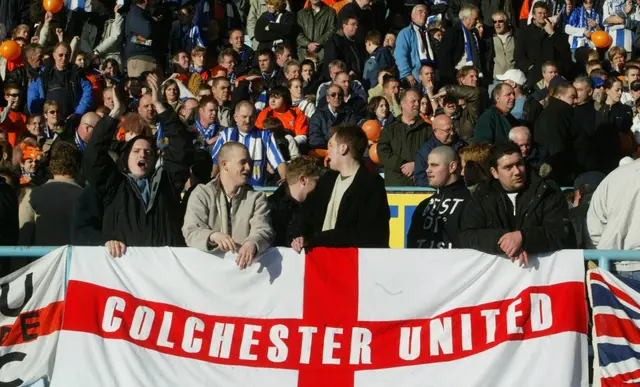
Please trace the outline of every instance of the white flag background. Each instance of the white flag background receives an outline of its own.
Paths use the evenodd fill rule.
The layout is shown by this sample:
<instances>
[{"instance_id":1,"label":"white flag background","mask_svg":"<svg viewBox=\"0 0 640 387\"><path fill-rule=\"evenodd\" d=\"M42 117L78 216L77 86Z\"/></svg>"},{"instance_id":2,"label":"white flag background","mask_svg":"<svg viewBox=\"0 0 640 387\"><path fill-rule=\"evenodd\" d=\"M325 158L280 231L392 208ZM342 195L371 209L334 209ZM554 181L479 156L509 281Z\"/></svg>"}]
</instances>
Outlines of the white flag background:
<instances>
[{"instance_id":1,"label":"white flag background","mask_svg":"<svg viewBox=\"0 0 640 387\"><path fill-rule=\"evenodd\" d=\"M305 257L286 249L271 249L262 259L243 272L236 267L233 256L220 257L189 249L131 248L121 260L107 257L104 248L73 247L66 311L51 386L208 386L346 387L357 386L490 386L495 387L586 386L586 310L582 251L564 251L532 261L531 267L522 268L506 259L467 250L438 250L316 249Z\"/></svg>"},{"instance_id":2,"label":"white flag background","mask_svg":"<svg viewBox=\"0 0 640 387\"><path fill-rule=\"evenodd\" d=\"M63 318L65 289L64 284L67 247L62 247L19 270L0 279L0 385L11 386L28 385L42 378L49 378L53 372L55 351Z\"/></svg>"}]
</instances>

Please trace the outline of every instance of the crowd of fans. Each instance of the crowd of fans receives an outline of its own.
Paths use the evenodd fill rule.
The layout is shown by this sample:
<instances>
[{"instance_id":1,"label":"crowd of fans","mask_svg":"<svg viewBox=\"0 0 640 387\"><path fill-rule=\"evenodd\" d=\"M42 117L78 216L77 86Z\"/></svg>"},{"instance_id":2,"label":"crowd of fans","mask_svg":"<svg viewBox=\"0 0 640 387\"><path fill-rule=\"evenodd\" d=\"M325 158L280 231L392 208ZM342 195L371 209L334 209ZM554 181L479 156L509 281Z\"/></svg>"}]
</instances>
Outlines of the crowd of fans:
<instances>
[{"instance_id":1,"label":"crowd of fans","mask_svg":"<svg viewBox=\"0 0 640 387\"><path fill-rule=\"evenodd\" d=\"M472 248L526 263L530 254L577 247L634 248L633 239L616 235L607 219L627 219L633 211L610 212L628 202L614 195L633 179L635 161L611 183L605 176L637 155L640 130L640 60L636 60L635 32L640 26L640 3L615 0L554 0L395 2L380 0L140 0L91 0L54 14L27 0L3 0L0 5L0 38L12 39L22 47L20 59L0 61L0 147L1 245L105 245L113 256L122 256L128 246L182 246L237 252L237 265L244 267L269 246L292 246L296 251L316 246L388 247L390 211L384 186L430 186L437 192L418 206L407 234L408 248ZM597 50L589 38L599 29L608 32L614 44ZM360 128L371 120L383 129L375 139ZM278 186L269 197L251 187ZM568 198L559 187L574 186L575 192ZM604 178L608 192L600 193L595 189Z\"/></svg>"}]
</instances>

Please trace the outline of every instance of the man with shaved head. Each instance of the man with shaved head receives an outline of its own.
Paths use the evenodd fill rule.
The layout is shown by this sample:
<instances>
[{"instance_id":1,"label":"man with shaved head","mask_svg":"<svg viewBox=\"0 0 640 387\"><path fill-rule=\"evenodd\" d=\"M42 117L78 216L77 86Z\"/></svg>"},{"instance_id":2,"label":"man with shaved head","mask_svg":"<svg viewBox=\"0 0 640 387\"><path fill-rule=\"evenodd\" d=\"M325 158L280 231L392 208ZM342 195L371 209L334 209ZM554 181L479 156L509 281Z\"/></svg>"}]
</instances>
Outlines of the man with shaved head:
<instances>
[{"instance_id":1,"label":"man with shaved head","mask_svg":"<svg viewBox=\"0 0 640 387\"><path fill-rule=\"evenodd\" d=\"M445 114L440 114L434 118L432 122L433 130L433 135L421 146L416 155L415 162L414 182L416 186L429 186L426 173L428 156L432 150L443 145L451 146L455 152L467 144L458 138L454 128L452 119Z\"/></svg>"},{"instance_id":2,"label":"man with shaved head","mask_svg":"<svg viewBox=\"0 0 640 387\"><path fill-rule=\"evenodd\" d=\"M187 245L208 252L220 251L237 253L236 264L242 269L250 265L254 258L270 246L275 235L269 219L266 195L262 192L254 191L248 183L251 177L252 161L248 150L242 143L231 141L221 146L217 155L219 167L219 178L197 186L189 197L182 231Z\"/></svg>"},{"instance_id":3,"label":"man with shaved head","mask_svg":"<svg viewBox=\"0 0 640 387\"><path fill-rule=\"evenodd\" d=\"M443 145L432 150L428 156L428 165L426 170L429 186L436 188L436 193L419 204L414 213L407 237L407 247L412 248L459 248L459 239L458 232L460 228L461 214L465 206L465 202L470 198L470 193L466 187L463 180L460 176L460 160L455 150L449 146Z\"/></svg>"},{"instance_id":4,"label":"man with shaved head","mask_svg":"<svg viewBox=\"0 0 640 387\"><path fill-rule=\"evenodd\" d=\"M508 136L510 141L518 145L526 163L535 170L540 173L541 166L548 161L549 155L545 148L542 146L533 142L530 130L524 126L518 126L511 129Z\"/></svg>"},{"instance_id":5,"label":"man with shaved head","mask_svg":"<svg viewBox=\"0 0 640 387\"><path fill-rule=\"evenodd\" d=\"M84 152L86 145L90 140L92 136L94 128L100 119L100 116L94 112L90 112L83 115L81 119L79 127L77 129L75 136L75 144L80 151Z\"/></svg>"}]
</instances>

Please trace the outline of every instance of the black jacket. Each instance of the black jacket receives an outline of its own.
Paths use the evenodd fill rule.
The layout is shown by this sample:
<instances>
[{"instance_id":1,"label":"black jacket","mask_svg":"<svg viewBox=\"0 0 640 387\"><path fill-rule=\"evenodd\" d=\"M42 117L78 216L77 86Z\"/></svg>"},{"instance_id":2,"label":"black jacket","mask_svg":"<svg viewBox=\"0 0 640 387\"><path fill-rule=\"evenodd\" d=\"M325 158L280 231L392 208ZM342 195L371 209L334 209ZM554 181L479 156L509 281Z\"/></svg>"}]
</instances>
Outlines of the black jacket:
<instances>
[{"instance_id":1,"label":"black jacket","mask_svg":"<svg viewBox=\"0 0 640 387\"><path fill-rule=\"evenodd\" d=\"M327 149L329 138L329 132L332 127L342 124L357 124L363 116L356 115L349 109L345 107L339 109L338 114L335 116L330 112L328 106L317 109L309 122L309 128L308 141L310 149Z\"/></svg>"},{"instance_id":2,"label":"black jacket","mask_svg":"<svg viewBox=\"0 0 640 387\"><path fill-rule=\"evenodd\" d=\"M499 246L498 242L504 234L514 231L521 231L523 239L523 249L529 254L535 254L555 251L575 247L575 240L572 227L568 219L568 204L561 190L552 182L541 179L537 174L528 171L528 181L526 187L517 195L516 202L515 217L512 203L498 180L494 180L489 183L483 183L472 195L472 199L466 207L461 224L460 239L462 248L470 248L491 254L503 254Z\"/></svg>"},{"instance_id":3,"label":"black jacket","mask_svg":"<svg viewBox=\"0 0 640 387\"><path fill-rule=\"evenodd\" d=\"M383 180L378 174L369 172L365 166L361 164L351 185L345 192L340 203L336 224L333 230L322 231L326 213L336 180L340 174L332 170L321 177L315 189L309 196L302 205L300 216L294 219L293 237L303 236L309 247L330 247L389 248L389 228L390 212Z\"/></svg>"},{"instance_id":4,"label":"black jacket","mask_svg":"<svg viewBox=\"0 0 640 387\"><path fill-rule=\"evenodd\" d=\"M18 238L19 225L18 220L18 200L15 192L11 186L2 178L0 176L0 246L11 246L16 245Z\"/></svg>"},{"instance_id":5,"label":"black jacket","mask_svg":"<svg viewBox=\"0 0 640 387\"><path fill-rule=\"evenodd\" d=\"M153 42L154 34L154 25L156 24L148 10L132 5L127 14L124 23L124 55L127 60L135 56L142 55L154 57L155 55L154 49L151 46L131 41L137 36L141 37L148 40L152 40L152 43L156 48L160 42Z\"/></svg>"},{"instance_id":6,"label":"black jacket","mask_svg":"<svg viewBox=\"0 0 640 387\"><path fill-rule=\"evenodd\" d=\"M515 53L516 67L525 73L527 77L527 86L534 86L542 77L541 67L544 62L549 61L556 63L561 74L569 74L573 65L569 43L567 35L561 31L556 31L551 37L542 29L536 26L532 23L522 28L518 33L518 39L516 43Z\"/></svg>"},{"instance_id":7,"label":"black jacket","mask_svg":"<svg viewBox=\"0 0 640 387\"><path fill-rule=\"evenodd\" d=\"M348 17L355 17L358 21L358 27L355 38L355 41L364 48L366 34L370 31L376 29L376 25L372 9L362 9L355 1L344 5L338 14L336 29L341 30L343 21ZM384 31L381 31L382 35L384 38Z\"/></svg>"},{"instance_id":8,"label":"black jacket","mask_svg":"<svg viewBox=\"0 0 640 387\"><path fill-rule=\"evenodd\" d=\"M30 18L30 0L2 0L0 3L0 24L3 24L6 28L8 38L10 37L12 29L21 24L31 25Z\"/></svg>"},{"instance_id":9,"label":"black jacket","mask_svg":"<svg viewBox=\"0 0 640 387\"><path fill-rule=\"evenodd\" d=\"M89 183L93 185L103 202L103 229L109 231L114 239L123 242L128 246L185 246L181 228L183 215L180 203L180 194L189 175L189 168L193 153L192 137L172 109L168 109L158 117L163 126L164 134L168 141L168 146L163 149L163 166L157 169L149 179L150 196L148 205L145 206L135 182L124 172L119 171L115 163L108 154L112 140L118 128L119 121L106 116L96 124L92 140L87 146L84 156L84 169Z\"/></svg>"},{"instance_id":10,"label":"black jacket","mask_svg":"<svg viewBox=\"0 0 640 387\"><path fill-rule=\"evenodd\" d=\"M22 90L22 103L26 103L27 97L27 90L30 83L36 79L37 79L40 74L40 70L32 67L26 62L25 65L14 68L14 69L6 74L5 84L15 84L21 86Z\"/></svg>"},{"instance_id":11,"label":"black jacket","mask_svg":"<svg viewBox=\"0 0 640 387\"><path fill-rule=\"evenodd\" d=\"M296 17L292 12L285 10L282 15L279 23L271 23L268 18L268 12L264 13L257 19L255 29L255 38L259 43L257 47L258 50L267 49L272 49L274 41L281 40L287 45L292 48L292 53L296 52L292 45L295 44L297 34L296 29Z\"/></svg>"},{"instance_id":12,"label":"black jacket","mask_svg":"<svg viewBox=\"0 0 640 387\"><path fill-rule=\"evenodd\" d=\"M301 208L301 204L290 195L287 183L283 183L273 194L268 197L268 203L270 212L272 226L275 232L275 237L274 246L282 246L289 247L294 237L294 225L292 221L295 217L299 216L299 212Z\"/></svg>"},{"instance_id":13,"label":"black jacket","mask_svg":"<svg viewBox=\"0 0 640 387\"><path fill-rule=\"evenodd\" d=\"M335 60L341 60L345 62L348 70L346 71L354 71L356 79L361 80L365 61L364 48L357 41L348 39L341 32L333 35L331 39L326 43L325 50L324 62L322 71L324 80L330 80L328 64Z\"/></svg>"},{"instance_id":14,"label":"black jacket","mask_svg":"<svg viewBox=\"0 0 640 387\"><path fill-rule=\"evenodd\" d=\"M461 177L457 182L438 189L435 194L421 202L416 209L413 215L407 237L407 248L456 248L460 246L459 235L461 216L471 195Z\"/></svg>"},{"instance_id":15,"label":"black jacket","mask_svg":"<svg viewBox=\"0 0 640 387\"><path fill-rule=\"evenodd\" d=\"M461 23L458 22L444 32L437 54L438 67L440 71L441 81L442 84L457 84L456 79L456 66L465 53L465 38ZM483 68L483 43L474 28L471 33L476 35L478 52L478 57L474 61L474 66L480 69L481 71L486 72ZM492 74L487 75L491 78Z\"/></svg>"},{"instance_id":16,"label":"black jacket","mask_svg":"<svg viewBox=\"0 0 640 387\"><path fill-rule=\"evenodd\" d=\"M620 133L629 133L633 122L633 113L630 106L618 102L611 106L604 103L596 114L597 120L596 131L592 143L596 145L595 155L599 156L600 165L595 169L606 174L617 167L620 159L629 154L623 154L620 145Z\"/></svg>"},{"instance_id":17,"label":"black jacket","mask_svg":"<svg viewBox=\"0 0 640 387\"><path fill-rule=\"evenodd\" d=\"M104 211L102 199L95 188L90 185L86 185L74 204L71 223L71 244L82 246L99 246L103 245L108 241L116 238L110 235L109 230L103 230L102 226Z\"/></svg>"},{"instance_id":18,"label":"black jacket","mask_svg":"<svg viewBox=\"0 0 640 387\"><path fill-rule=\"evenodd\" d=\"M550 157L549 162L553 169L551 177L560 184L572 184L574 175L583 172L585 160L589 153L588 144L584 132L575 127L573 123L575 115L574 108L562 100L555 98L550 98L548 105L543 111L536 122L535 129L533 133L534 141L544 147L548 152Z\"/></svg>"}]
</instances>

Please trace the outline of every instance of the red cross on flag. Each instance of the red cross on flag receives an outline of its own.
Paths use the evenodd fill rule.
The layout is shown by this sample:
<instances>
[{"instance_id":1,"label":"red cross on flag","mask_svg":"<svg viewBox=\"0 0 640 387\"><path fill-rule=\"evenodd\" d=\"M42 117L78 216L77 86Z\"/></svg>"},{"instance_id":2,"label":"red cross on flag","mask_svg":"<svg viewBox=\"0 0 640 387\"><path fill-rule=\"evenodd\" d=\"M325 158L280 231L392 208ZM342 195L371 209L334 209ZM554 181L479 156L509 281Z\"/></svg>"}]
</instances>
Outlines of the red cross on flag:
<instances>
[{"instance_id":1,"label":"red cross on flag","mask_svg":"<svg viewBox=\"0 0 640 387\"><path fill-rule=\"evenodd\" d=\"M304 257L288 249L273 249L244 272L235 267L233 256L216 256L189 249L152 249L130 248L122 259L107 258L104 249L73 247L64 320L55 360L51 386L221 386L333 387L388 386L580 386L587 382L586 341L587 324L582 251L565 251L533 260L530 268L522 268L506 259L468 250L316 249Z\"/></svg>"}]
</instances>

